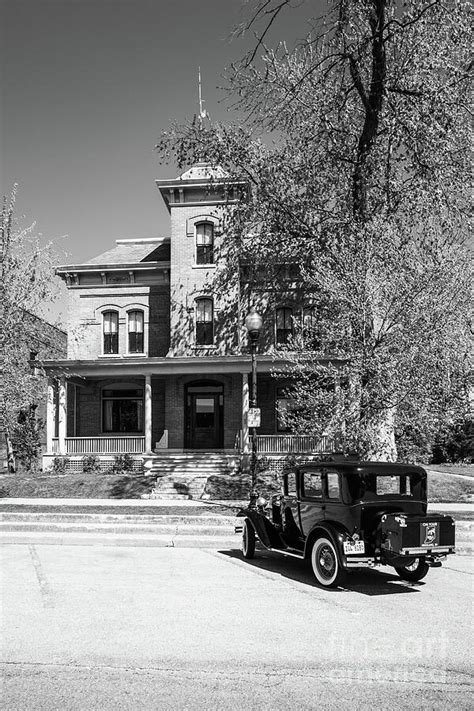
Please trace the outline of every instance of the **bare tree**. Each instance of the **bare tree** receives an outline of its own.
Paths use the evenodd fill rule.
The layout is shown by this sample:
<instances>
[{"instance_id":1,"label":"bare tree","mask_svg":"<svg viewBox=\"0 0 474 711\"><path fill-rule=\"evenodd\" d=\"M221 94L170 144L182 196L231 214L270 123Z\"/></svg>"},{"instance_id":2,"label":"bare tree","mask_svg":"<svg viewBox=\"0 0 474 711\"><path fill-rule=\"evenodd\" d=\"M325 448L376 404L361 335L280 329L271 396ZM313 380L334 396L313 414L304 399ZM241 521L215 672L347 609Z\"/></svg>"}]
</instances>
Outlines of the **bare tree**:
<instances>
[{"instance_id":1,"label":"bare tree","mask_svg":"<svg viewBox=\"0 0 474 711\"><path fill-rule=\"evenodd\" d=\"M299 264L307 296L318 313L310 353L302 338L294 339L287 357L293 360L296 385L293 389L296 407L290 420L296 431L345 427L347 447L356 449L362 456L396 458L395 433L403 434L414 419L430 439L443 419L451 416L465 405L468 340L468 293L467 244L469 209L469 170L468 134L471 6L465 2L370 0L334 2L324 19L315 21L307 39L290 51L284 43L273 49L264 46L268 30L282 12L292 10L289 0L261 1L241 30L257 30L255 48L228 75L235 106L247 115L246 126L174 126L159 145L166 151L171 149L182 164L202 154L248 180L249 193L229 225L241 252L265 265L275 261ZM331 355L347 363L341 370L321 361ZM331 392L339 382L337 408ZM253 240L242 239L250 231Z\"/></svg>"}]
</instances>

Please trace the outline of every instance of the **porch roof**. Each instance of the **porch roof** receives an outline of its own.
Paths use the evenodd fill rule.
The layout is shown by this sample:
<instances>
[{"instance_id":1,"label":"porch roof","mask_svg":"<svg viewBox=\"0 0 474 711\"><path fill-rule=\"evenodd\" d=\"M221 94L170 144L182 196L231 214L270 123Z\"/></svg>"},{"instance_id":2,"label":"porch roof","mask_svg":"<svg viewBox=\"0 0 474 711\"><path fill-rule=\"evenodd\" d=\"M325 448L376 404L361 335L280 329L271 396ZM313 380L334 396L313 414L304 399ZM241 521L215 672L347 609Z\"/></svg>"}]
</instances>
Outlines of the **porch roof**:
<instances>
[{"instance_id":1,"label":"porch roof","mask_svg":"<svg viewBox=\"0 0 474 711\"><path fill-rule=\"evenodd\" d=\"M151 375L179 375L184 374L251 373L251 362L250 355L235 355L233 356L203 356L181 357L104 357L99 360L51 360L43 361L41 365L47 375L63 375L67 377L82 376L97 377ZM258 372L263 373L268 373L274 370L291 370L291 362L287 359L270 355L257 355ZM335 358L317 359L322 362L342 363L342 359Z\"/></svg>"}]
</instances>

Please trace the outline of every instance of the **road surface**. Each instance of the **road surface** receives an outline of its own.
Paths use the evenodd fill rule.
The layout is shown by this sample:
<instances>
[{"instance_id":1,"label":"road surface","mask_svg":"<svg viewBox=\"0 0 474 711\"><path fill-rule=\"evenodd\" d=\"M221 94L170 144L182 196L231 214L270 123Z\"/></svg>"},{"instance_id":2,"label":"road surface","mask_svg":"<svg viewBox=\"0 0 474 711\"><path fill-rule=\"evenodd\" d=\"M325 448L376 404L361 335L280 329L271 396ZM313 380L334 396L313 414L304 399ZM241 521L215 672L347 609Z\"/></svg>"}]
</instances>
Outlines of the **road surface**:
<instances>
[{"instance_id":1,"label":"road surface","mask_svg":"<svg viewBox=\"0 0 474 711\"><path fill-rule=\"evenodd\" d=\"M2 706L10 711L53 709L69 710L240 709L406 709L469 708L472 673L470 622L473 558L454 555L442 569L433 569L420 584L405 583L389 572L352 573L346 588L329 592L315 586L311 573L301 562L261 552L253 561L243 561L238 551L132 547L9 545L2 549Z\"/></svg>"}]
</instances>

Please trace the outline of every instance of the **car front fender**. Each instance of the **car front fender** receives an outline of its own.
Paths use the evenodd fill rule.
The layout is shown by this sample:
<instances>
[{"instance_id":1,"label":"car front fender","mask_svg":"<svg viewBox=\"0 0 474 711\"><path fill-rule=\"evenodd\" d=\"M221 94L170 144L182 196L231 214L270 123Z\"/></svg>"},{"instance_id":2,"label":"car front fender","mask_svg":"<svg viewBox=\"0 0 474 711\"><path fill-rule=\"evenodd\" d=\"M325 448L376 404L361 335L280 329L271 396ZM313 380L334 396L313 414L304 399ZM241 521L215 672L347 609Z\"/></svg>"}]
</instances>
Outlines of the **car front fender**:
<instances>
[{"instance_id":1,"label":"car front fender","mask_svg":"<svg viewBox=\"0 0 474 711\"><path fill-rule=\"evenodd\" d=\"M251 508L246 508L239 511L237 516L247 518L253 527L258 538L263 545L268 548L282 549L287 547L282 540L278 531L272 523L266 516Z\"/></svg>"}]
</instances>

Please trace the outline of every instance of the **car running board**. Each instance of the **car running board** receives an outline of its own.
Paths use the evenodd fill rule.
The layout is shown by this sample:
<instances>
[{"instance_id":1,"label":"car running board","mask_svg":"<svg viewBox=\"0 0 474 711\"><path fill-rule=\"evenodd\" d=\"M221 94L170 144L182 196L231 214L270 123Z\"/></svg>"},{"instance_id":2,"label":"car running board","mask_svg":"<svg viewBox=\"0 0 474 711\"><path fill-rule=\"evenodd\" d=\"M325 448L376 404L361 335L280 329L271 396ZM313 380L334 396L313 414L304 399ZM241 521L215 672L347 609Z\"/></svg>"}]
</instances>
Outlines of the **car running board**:
<instances>
[{"instance_id":1,"label":"car running board","mask_svg":"<svg viewBox=\"0 0 474 711\"><path fill-rule=\"evenodd\" d=\"M274 548L267 548L267 550L271 552L275 552L287 556L296 558L300 560L304 560L304 553L302 552L295 552L282 549Z\"/></svg>"}]
</instances>

